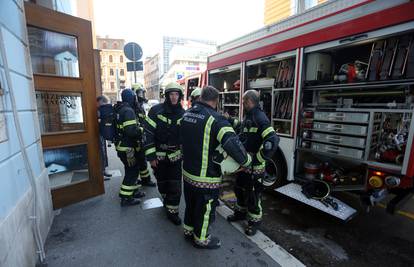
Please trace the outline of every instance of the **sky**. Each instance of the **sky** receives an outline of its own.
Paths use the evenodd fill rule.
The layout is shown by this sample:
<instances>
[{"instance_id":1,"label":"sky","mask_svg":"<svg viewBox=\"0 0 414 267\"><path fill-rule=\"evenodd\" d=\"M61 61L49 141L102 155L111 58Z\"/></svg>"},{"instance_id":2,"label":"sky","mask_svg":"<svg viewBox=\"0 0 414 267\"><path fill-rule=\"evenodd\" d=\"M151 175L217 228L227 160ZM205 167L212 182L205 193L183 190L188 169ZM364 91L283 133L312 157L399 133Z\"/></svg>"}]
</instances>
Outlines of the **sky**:
<instances>
[{"instance_id":1,"label":"sky","mask_svg":"<svg viewBox=\"0 0 414 267\"><path fill-rule=\"evenodd\" d=\"M94 0L96 34L103 37L122 38L129 42L136 42L143 48L144 57L151 56L162 50L162 36L172 36L213 40L220 44L231 40L263 27L264 5L264 0L115 0Z\"/></svg>"}]
</instances>

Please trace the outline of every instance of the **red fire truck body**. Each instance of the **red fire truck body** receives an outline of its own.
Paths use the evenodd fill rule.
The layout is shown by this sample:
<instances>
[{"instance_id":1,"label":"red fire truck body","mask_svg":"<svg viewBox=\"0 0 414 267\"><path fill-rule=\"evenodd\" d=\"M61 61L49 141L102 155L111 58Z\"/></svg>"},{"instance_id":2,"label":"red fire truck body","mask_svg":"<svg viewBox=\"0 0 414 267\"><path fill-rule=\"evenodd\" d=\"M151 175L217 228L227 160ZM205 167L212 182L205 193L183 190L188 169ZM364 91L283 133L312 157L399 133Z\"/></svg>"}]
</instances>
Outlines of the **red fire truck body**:
<instances>
[{"instance_id":1,"label":"red fire truck body","mask_svg":"<svg viewBox=\"0 0 414 267\"><path fill-rule=\"evenodd\" d=\"M242 118L243 112L241 97L246 90L255 89L261 93L261 105L281 139L279 149L268 169L269 175L275 177L275 182L267 185L275 190L344 220L351 218L357 211L331 195L317 199L302 194L303 185L316 180L328 185L330 191L351 191L359 194L364 203L373 205L387 196L394 196L388 203L388 210L392 212L413 194L414 180L414 150L413 146L414 130L413 114L414 100L414 2L406 0L383 1L328 1L328 2L220 46L217 53L208 58L208 83L221 90L219 109L233 116Z\"/></svg>"}]
</instances>

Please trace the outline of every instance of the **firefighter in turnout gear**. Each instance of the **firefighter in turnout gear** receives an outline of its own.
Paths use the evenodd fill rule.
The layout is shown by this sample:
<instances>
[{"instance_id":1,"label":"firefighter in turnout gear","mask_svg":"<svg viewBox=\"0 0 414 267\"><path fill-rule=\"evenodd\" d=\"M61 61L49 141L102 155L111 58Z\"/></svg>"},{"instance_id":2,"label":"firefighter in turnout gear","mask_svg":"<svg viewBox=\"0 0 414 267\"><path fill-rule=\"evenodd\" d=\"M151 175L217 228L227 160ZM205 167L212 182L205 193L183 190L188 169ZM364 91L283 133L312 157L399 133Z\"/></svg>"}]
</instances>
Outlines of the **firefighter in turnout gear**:
<instances>
[{"instance_id":1,"label":"firefighter in turnout gear","mask_svg":"<svg viewBox=\"0 0 414 267\"><path fill-rule=\"evenodd\" d=\"M136 94L130 89L126 89L122 91L122 102L118 102L115 108L117 116L116 120L118 137L116 143L117 154L124 165L125 171L125 176L121 185L119 195L121 199L121 206L128 206L140 204L139 198L144 196L144 193L139 190L140 186L137 182L139 170L139 163L137 160L140 149L141 151L142 133L142 128L139 127L135 114L136 102Z\"/></svg>"},{"instance_id":2,"label":"firefighter in turnout gear","mask_svg":"<svg viewBox=\"0 0 414 267\"><path fill-rule=\"evenodd\" d=\"M144 103L146 103L149 101L145 98L145 94L146 90L141 84L134 84L132 87L135 92L137 98L136 115L141 126L145 124L146 112L145 113ZM139 174L140 176L140 180L139 182L142 186L155 187L156 185L151 179L150 173L148 169L147 162L145 155L145 151L143 149L139 151L137 160L138 160L140 168Z\"/></svg>"},{"instance_id":3,"label":"firefighter in turnout gear","mask_svg":"<svg viewBox=\"0 0 414 267\"><path fill-rule=\"evenodd\" d=\"M234 214L227 218L230 222L248 219L248 225L245 230L245 233L250 236L255 234L262 218L261 196L263 189L263 181L265 170L266 159L271 159L279 144L279 139L264 112L260 109L259 104L260 94L254 90L247 90L243 96L243 105L246 113L241 126L242 133L240 138L248 153L253 156L253 162L251 168L237 174L236 182L234 190L237 198L237 201Z\"/></svg>"},{"instance_id":4,"label":"firefighter in turnout gear","mask_svg":"<svg viewBox=\"0 0 414 267\"><path fill-rule=\"evenodd\" d=\"M182 163L181 145L179 141L179 127L180 121L184 113L184 110L181 105L181 101L183 97L183 89L178 83L169 83L165 89L165 101L151 108L146 119L146 137L145 154L153 169L157 182L158 189L163 199L164 205L166 209L168 219L177 225L181 225L181 220L178 214L178 210L181 196L182 176L181 162Z\"/></svg>"},{"instance_id":5,"label":"firefighter in turnout gear","mask_svg":"<svg viewBox=\"0 0 414 267\"><path fill-rule=\"evenodd\" d=\"M199 101L201 94L201 90L203 90L199 87L195 87L191 93L190 98L192 107L194 104L194 103Z\"/></svg>"},{"instance_id":6,"label":"firefighter in turnout gear","mask_svg":"<svg viewBox=\"0 0 414 267\"><path fill-rule=\"evenodd\" d=\"M184 158L183 163L184 193L186 205L184 221L184 234L186 239L193 240L195 247L200 248L216 249L220 247L220 240L216 237L209 235L209 228L215 217L215 209L218 204L219 188L221 181L221 169L218 161L215 160L219 158L216 148L220 147L238 163L247 168L250 166L252 159L245 149L229 123L225 118L215 111L218 103L219 91L210 85L202 89L201 100L186 112L181 122L181 127L180 136L183 141L183 154Z\"/></svg>"}]
</instances>

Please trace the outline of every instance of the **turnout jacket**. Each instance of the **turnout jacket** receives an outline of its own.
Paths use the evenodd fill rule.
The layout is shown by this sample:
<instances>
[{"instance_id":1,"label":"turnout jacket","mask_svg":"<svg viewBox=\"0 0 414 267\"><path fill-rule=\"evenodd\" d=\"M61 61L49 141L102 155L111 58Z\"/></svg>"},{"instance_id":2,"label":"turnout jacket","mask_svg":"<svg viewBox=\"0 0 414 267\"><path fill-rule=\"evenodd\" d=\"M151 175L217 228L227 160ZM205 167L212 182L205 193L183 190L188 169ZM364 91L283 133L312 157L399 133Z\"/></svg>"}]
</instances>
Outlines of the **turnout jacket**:
<instances>
[{"instance_id":1,"label":"turnout jacket","mask_svg":"<svg viewBox=\"0 0 414 267\"><path fill-rule=\"evenodd\" d=\"M145 119L145 131L146 135L145 154L149 162L156 159L163 160L167 159L173 162L180 160L182 158L181 153L179 135L179 123L184 113L184 109L181 107L173 109L166 103L161 103L152 107Z\"/></svg>"},{"instance_id":2,"label":"turnout jacket","mask_svg":"<svg viewBox=\"0 0 414 267\"><path fill-rule=\"evenodd\" d=\"M221 181L221 171L219 163L213 162L213 156L217 154L216 149L219 145L236 161L243 166L249 166L251 162L251 158L248 154L228 121L221 115L215 111L208 105L197 101L184 115L181 124L180 136L182 141L183 157L183 171L184 179L197 187L218 188Z\"/></svg>"},{"instance_id":3,"label":"turnout jacket","mask_svg":"<svg viewBox=\"0 0 414 267\"><path fill-rule=\"evenodd\" d=\"M145 110L143 104L139 103L138 104L136 110L135 109L136 115L138 120L141 125L145 125L146 115Z\"/></svg>"},{"instance_id":4,"label":"turnout jacket","mask_svg":"<svg viewBox=\"0 0 414 267\"><path fill-rule=\"evenodd\" d=\"M244 146L248 152L254 155L253 160L253 165L256 166L265 164L266 158L271 158L277 149L279 142L279 138L276 134L267 117L263 111L258 107L256 107L251 110L247 112L241 125L241 136L240 138Z\"/></svg>"},{"instance_id":5,"label":"turnout jacket","mask_svg":"<svg viewBox=\"0 0 414 267\"><path fill-rule=\"evenodd\" d=\"M138 151L140 148L141 144L142 133L142 129L138 125L134 109L126 102L117 102L115 109L117 116L116 122L117 132L116 150L119 151L125 151L129 148L134 148Z\"/></svg>"}]
</instances>

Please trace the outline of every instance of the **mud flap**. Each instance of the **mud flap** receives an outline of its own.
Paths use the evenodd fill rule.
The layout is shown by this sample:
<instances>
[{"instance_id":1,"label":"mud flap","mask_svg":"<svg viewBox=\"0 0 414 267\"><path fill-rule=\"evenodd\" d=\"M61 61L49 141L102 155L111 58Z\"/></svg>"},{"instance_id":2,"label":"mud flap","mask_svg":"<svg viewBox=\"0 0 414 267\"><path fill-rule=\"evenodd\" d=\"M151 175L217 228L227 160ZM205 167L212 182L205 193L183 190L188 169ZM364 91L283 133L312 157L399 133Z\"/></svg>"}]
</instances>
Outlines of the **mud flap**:
<instances>
[{"instance_id":1,"label":"mud flap","mask_svg":"<svg viewBox=\"0 0 414 267\"><path fill-rule=\"evenodd\" d=\"M331 206L325 206L324 204L317 200L307 198L302 192L300 184L290 183L286 185L275 189L275 191L299 201L305 204L313 207L326 213L345 221L347 221L353 218L357 211L343 202L339 200L334 197L330 196L338 205L338 210L334 210Z\"/></svg>"}]
</instances>

